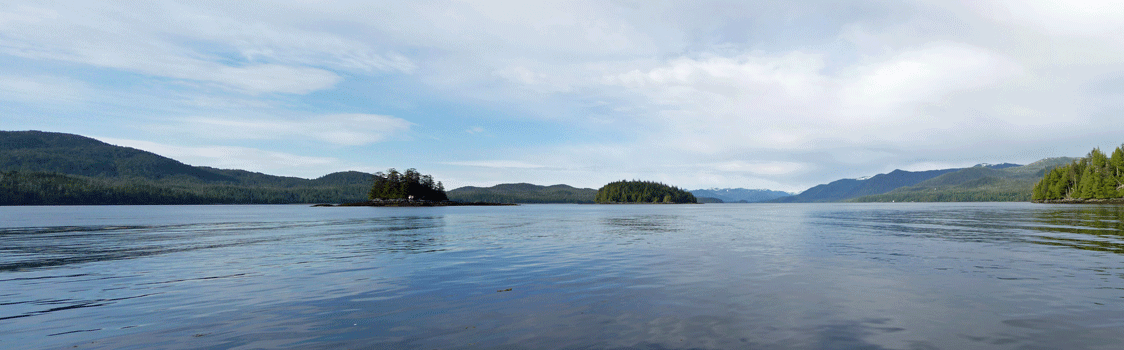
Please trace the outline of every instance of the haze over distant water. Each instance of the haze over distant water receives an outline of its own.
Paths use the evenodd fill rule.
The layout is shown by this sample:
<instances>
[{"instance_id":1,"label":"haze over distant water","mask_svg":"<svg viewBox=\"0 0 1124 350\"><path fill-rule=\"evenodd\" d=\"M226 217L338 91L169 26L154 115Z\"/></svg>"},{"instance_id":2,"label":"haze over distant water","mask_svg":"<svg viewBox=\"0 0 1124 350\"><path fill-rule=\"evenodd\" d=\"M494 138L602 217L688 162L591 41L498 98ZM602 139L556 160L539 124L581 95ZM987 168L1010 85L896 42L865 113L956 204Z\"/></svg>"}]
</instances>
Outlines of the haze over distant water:
<instances>
[{"instance_id":1,"label":"haze over distant water","mask_svg":"<svg viewBox=\"0 0 1124 350\"><path fill-rule=\"evenodd\" d=\"M726 188L724 189L715 188L711 189L702 189L689 191L697 197L706 197L719 199L727 203L742 202L762 202L784 197L792 196L792 193L762 189Z\"/></svg>"},{"instance_id":2,"label":"haze over distant water","mask_svg":"<svg viewBox=\"0 0 1124 350\"><path fill-rule=\"evenodd\" d=\"M312 208L305 206L196 206L0 207L0 341L5 349L76 348L214 348L707 349L866 348L881 349L1108 349L1124 343L1119 325L1124 323L1124 280L1117 269L1124 264L1124 211L1118 206L1050 206L1025 203L950 204L815 204L597 205L529 205L514 207L372 208Z\"/></svg>"}]
</instances>

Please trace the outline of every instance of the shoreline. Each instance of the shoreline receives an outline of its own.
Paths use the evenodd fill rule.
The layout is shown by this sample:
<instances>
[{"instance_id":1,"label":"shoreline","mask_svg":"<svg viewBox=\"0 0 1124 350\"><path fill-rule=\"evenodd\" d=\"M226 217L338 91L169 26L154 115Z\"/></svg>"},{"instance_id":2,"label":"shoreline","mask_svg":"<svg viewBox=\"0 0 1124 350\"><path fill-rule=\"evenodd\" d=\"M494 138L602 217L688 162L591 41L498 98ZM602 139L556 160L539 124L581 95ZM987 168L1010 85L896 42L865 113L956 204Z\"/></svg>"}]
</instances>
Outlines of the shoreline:
<instances>
[{"instance_id":1,"label":"shoreline","mask_svg":"<svg viewBox=\"0 0 1124 350\"><path fill-rule=\"evenodd\" d=\"M1113 198L1109 199L1063 199L1041 200L1033 200L1032 203L1043 204L1124 204L1124 198Z\"/></svg>"},{"instance_id":2,"label":"shoreline","mask_svg":"<svg viewBox=\"0 0 1124 350\"><path fill-rule=\"evenodd\" d=\"M417 200L382 200L378 201L356 202L351 203L331 204L315 204L311 207L434 207L457 206L515 206L518 204L509 203L473 202L439 201Z\"/></svg>"}]
</instances>

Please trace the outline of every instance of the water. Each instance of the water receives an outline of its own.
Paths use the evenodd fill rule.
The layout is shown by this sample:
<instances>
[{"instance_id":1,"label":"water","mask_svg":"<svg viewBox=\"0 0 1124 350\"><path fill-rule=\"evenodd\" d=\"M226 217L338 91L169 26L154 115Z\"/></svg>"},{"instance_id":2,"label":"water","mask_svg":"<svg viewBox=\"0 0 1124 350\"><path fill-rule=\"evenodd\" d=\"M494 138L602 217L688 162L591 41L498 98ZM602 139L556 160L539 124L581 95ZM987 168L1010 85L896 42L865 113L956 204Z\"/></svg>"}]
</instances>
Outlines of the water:
<instances>
[{"instance_id":1,"label":"water","mask_svg":"<svg viewBox=\"0 0 1124 350\"><path fill-rule=\"evenodd\" d=\"M1120 348L1124 335L1124 207L1005 204L898 204L527 205L515 207L382 208L314 208L303 206L0 207L0 349L243 348L530 349L913 349Z\"/></svg>"}]
</instances>

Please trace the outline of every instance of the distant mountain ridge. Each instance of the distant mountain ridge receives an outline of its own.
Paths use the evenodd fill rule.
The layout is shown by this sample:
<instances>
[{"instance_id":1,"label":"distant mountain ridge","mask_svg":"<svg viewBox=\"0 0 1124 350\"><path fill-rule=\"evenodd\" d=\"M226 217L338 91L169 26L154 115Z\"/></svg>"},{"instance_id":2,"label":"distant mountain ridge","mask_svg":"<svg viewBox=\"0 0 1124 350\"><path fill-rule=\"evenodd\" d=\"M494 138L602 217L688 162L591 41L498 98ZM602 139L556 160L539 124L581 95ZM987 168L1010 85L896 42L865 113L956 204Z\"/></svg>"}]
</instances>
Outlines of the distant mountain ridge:
<instances>
[{"instance_id":1,"label":"distant mountain ridge","mask_svg":"<svg viewBox=\"0 0 1124 350\"><path fill-rule=\"evenodd\" d=\"M173 179L183 181L281 187L353 185L363 182L370 184L370 174L353 171L337 172L312 180L294 177L277 176L243 170L193 166L149 152L128 147L112 145L92 138L71 134L35 131L0 131L0 171L43 172L102 178L139 178L151 180Z\"/></svg>"},{"instance_id":2,"label":"distant mountain ridge","mask_svg":"<svg viewBox=\"0 0 1124 350\"><path fill-rule=\"evenodd\" d=\"M869 195L848 199L855 202L896 202L919 201L929 202L1000 201L1030 201L1034 184L1043 178L1046 171L1072 162L1078 158L1058 157L1040 160L1024 166L1013 165L1008 163L988 166L980 165L947 173L913 185L901 187L883 194Z\"/></svg>"},{"instance_id":3,"label":"distant mountain ridge","mask_svg":"<svg viewBox=\"0 0 1124 350\"><path fill-rule=\"evenodd\" d=\"M1013 169L1021 166L1015 164L1003 163L994 165L990 164L981 164L971 168L957 168L922 171L895 170L889 173L856 179L845 179L837 180L827 184L818 185L794 196L780 198L770 201L780 203L836 202L851 200L863 197L884 194L902 188L913 186L923 182L946 174L958 172L967 169L985 169L995 171L999 169Z\"/></svg>"},{"instance_id":4,"label":"distant mountain ridge","mask_svg":"<svg viewBox=\"0 0 1124 350\"><path fill-rule=\"evenodd\" d=\"M792 196L792 193L765 189L725 188L723 189L713 188L711 189L705 189L691 190L690 192L697 197L704 198L713 198L718 199L726 203L747 203L762 202L784 197Z\"/></svg>"},{"instance_id":5,"label":"distant mountain ridge","mask_svg":"<svg viewBox=\"0 0 1124 350\"><path fill-rule=\"evenodd\" d=\"M193 166L146 151L114 145L79 135L37 131L0 131L0 204L119 204L292 203L351 202L364 201L373 175L355 171L337 172L313 179L279 176L241 170ZM816 186L796 195L779 191L742 189L702 189L689 191L702 201L712 198L727 202L751 202L766 201L778 203L860 201L1029 201L1035 183L1050 169L1073 162L1076 158L1060 157L1044 159L1024 166L1008 163L979 165L972 167L911 172L900 170L858 179L843 179ZM447 192L451 200L519 203L593 203L598 190L560 185L545 186L519 183L482 187L463 187Z\"/></svg>"},{"instance_id":6,"label":"distant mountain ridge","mask_svg":"<svg viewBox=\"0 0 1124 350\"><path fill-rule=\"evenodd\" d=\"M9 185L1 189L0 204L191 204L214 203L298 203L363 201L371 184L371 174L353 171L339 172L312 179L269 175L250 171L193 166L146 151L108 144L92 138L71 134L36 131L0 131L0 171Z\"/></svg>"},{"instance_id":7,"label":"distant mountain ridge","mask_svg":"<svg viewBox=\"0 0 1124 350\"><path fill-rule=\"evenodd\" d=\"M478 201L498 203L593 203L598 190L585 188L577 188L563 184L548 186L544 186L525 183L515 183L511 184L501 184L489 187L464 186L447 192L450 200L466 202L474 202Z\"/></svg>"}]
</instances>

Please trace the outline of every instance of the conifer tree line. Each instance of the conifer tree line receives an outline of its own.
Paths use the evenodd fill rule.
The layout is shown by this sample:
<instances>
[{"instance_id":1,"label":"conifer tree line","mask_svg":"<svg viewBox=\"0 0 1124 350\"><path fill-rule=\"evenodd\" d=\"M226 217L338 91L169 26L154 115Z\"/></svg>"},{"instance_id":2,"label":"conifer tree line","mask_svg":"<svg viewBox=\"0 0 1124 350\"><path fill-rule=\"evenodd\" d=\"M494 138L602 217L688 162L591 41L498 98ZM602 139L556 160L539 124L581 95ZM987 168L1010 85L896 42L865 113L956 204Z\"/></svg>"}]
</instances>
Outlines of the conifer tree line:
<instances>
[{"instance_id":1,"label":"conifer tree line","mask_svg":"<svg viewBox=\"0 0 1124 350\"><path fill-rule=\"evenodd\" d=\"M416 169L411 168L402 173L391 167L387 172L376 172L373 177L373 184L367 197L372 200L407 199L438 201L444 201L448 200L443 184L439 181L435 182L431 176L418 173Z\"/></svg>"},{"instance_id":2,"label":"conifer tree line","mask_svg":"<svg viewBox=\"0 0 1124 350\"><path fill-rule=\"evenodd\" d=\"M1055 168L1046 172L1043 178L1034 186L1033 201L1103 199L1124 198L1124 146L1117 147L1109 157L1098 148L1092 150L1087 156L1068 165Z\"/></svg>"},{"instance_id":3,"label":"conifer tree line","mask_svg":"<svg viewBox=\"0 0 1124 350\"><path fill-rule=\"evenodd\" d=\"M137 179L99 178L51 173L33 172L1 171L0 176L0 205L147 205L170 204L279 204L302 203L341 203L362 201L364 191L368 185L332 185L309 187L285 187L241 186L222 183L213 184Z\"/></svg>"},{"instance_id":4,"label":"conifer tree line","mask_svg":"<svg viewBox=\"0 0 1124 350\"><path fill-rule=\"evenodd\" d=\"M656 182L648 181L626 181L622 180L610 183L600 188L594 200L598 203L697 203L695 196L688 191Z\"/></svg>"}]
</instances>

